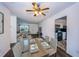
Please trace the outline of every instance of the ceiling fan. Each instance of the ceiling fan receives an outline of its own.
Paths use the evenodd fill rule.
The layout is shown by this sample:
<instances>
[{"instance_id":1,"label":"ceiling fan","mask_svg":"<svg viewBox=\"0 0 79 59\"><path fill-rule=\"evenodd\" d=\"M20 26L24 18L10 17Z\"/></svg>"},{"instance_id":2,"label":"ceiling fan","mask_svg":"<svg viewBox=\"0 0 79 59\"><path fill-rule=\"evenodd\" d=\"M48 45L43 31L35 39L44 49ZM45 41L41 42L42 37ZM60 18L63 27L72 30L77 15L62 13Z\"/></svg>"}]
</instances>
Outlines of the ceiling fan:
<instances>
[{"instance_id":1,"label":"ceiling fan","mask_svg":"<svg viewBox=\"0 0 79 59\"><path fill-rule=\"evenodd\" d=\"M40 14L46 16L46 15L43 11L50 9L48 8L42 8L44 9L40 8L40 4L39 4L35 2L32 3L33 7L33 10L25 10L28 12L34 12L34 16L38 16Z\"/></svg>"}]
</instances>

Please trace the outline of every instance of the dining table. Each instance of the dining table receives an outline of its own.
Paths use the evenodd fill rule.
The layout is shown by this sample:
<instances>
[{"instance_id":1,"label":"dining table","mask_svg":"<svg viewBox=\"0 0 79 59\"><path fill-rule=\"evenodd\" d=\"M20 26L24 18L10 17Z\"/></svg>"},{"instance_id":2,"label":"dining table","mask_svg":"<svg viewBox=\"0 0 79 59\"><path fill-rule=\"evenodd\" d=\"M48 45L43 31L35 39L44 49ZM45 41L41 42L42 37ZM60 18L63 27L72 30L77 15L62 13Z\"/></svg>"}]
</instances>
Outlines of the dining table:
<instances>
[{"instance_id":1,"label":"dining table","mask_svg":"<svg viewBox=\"0 0 79 59\"><path fill-rule=\"evenodd\" d=\"M41 40L40 42L39 38L35 38L35 42L37 45L39 49L39 51L35 53L30 54L34 57L38 57L47 56L48 54L41 44Z\"/></svg>"},{"instance_id":2,"label":"dining table","mask_svg":"<svg viewBox=\"0 0 79 59\"><path fill-rule=\"evenodd\" d=\"M54 53L54 49L55 48L51 47L51 45L46 42L47 45L49 45L49 48L45 48L43 44L42 46L42 43L45 42L45 40L41 41L42 40L39 40L43 38L33 38L32 40L36 41L32 44L36 44L38 48L38 51L33 53L29 52L31 55L31 57L46 57L50 55L51 53L51 56L53 51ZM31 43L30 45L32 45ZM30 48L31 50L31 47Z\"/></svg>"}]
</instances>

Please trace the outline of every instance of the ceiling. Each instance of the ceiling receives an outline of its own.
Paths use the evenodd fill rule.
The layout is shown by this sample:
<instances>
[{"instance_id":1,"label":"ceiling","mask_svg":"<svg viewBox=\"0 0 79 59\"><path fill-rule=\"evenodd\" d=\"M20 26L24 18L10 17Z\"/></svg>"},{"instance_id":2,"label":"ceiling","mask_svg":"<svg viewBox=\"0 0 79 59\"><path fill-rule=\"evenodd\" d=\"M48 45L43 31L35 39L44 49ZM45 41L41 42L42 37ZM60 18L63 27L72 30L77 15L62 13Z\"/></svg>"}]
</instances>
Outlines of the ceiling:
<instances>
[{"instance_id":1,"label":"ceiling","mask_svg":"<svg viewBox=\"0 0 79 59\"><path fill-rule=\"evenodd\" d=\"M51 8L47 11L45 11L43 12L47 15L46 16L40 15L35 17L35 15L34 17L32 12L27 12L24 10L28 9L26 10L31 9L32 9L32 3L30 2L4 2L3 4L14 14L17 16L19 17L17 18L19 18L26 21L30 23L38 23L44 20L45 20L51 16L52 16L63 10L68 7L74 4L74 2L39 2L40 4L41 9L42 8L48 7Z\"/></svg>"}]
</instances>

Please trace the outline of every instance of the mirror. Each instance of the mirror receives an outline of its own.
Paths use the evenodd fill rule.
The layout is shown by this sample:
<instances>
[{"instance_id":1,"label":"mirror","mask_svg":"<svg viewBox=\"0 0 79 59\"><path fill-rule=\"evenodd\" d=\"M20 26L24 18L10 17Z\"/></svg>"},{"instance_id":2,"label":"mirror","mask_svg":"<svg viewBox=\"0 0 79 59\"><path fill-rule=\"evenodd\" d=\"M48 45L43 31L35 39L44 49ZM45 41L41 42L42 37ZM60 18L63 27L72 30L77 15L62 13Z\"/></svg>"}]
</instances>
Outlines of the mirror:
<instances>
[{"instance_id":1,"label":"mirror","mask_svg":"<svg viewBox=\"0 0 79 59\"><path fill-rule=\"evenodd\" d=\"M59 18L55 20L55 36L58 41L57 42L57 46L65 51L66 51L67 43L67 16L65 16L60 18Z\"/></svg>"}]
</instances>

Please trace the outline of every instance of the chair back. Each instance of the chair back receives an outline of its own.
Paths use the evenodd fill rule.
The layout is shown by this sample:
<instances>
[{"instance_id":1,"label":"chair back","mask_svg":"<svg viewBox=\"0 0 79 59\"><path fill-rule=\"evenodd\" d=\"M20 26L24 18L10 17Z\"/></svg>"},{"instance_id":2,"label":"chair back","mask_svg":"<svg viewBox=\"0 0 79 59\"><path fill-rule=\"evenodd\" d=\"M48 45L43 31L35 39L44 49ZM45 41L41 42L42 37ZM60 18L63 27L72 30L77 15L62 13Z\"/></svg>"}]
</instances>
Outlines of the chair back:
<instances>
[{"instance_id":1,"label":"chair back","mask_svg":"<svg viewBox=\"0 0 79 59\"><path fill-rule=\"evenodd\" d=\"M22 53L22 48L21 50L20 42L18 42L18 44L17 42L13 48L12 46L13 53L15 57L21 57Z\"/></svg>"},{"instance_id":2,"label":"chair back","mask_svg":"<svg viewBox=\"0 0 79 59\"><path fill-rule=\"evenodd\" d=\"M32 39L32 36L31 35L27 35L28 40L29 39Z\"/></svg>"},{"instance_id":3,"label":"chair back","mask_svg":"<svg viewBox=\"0 0 79 59\"><path fill-rule=\"evenodd\" d=\"M26 39L23 41L24 45L24 49L23 50L24 52L29 51L30 47L29 39Z\"/></svg>"},{"instance_id":4,"label":"chair back","mask_svg":"<svg viewBox=\"0 0 79 59\"><path fill-rule=\"evenodd\" d=\"M49 44L50 38L49 40L49 36L45 36L45 38L44 38L46 42L48 42Z\"/></svg>"},{"instance_id":5,"label":"chair back","mask_svg":"<svg viewBox=\"0 0 79 59\"><path fill-rule=\"evenodd\" d=\"M23 53L24 47L24 39L22 37L19 41L22 51Z\"/></svg>"},{"instance_id":6,"label":"chair back","mask_svg":"<svg viewBox=\"0 0 79 59\"><path fill-rule=\"evenodd\" d=\"M52 48L53 47L56 51L57 49L57 39L51 38L50 44Z\"/></svg>"},{"instance_id":7,"label":"chair back","mask_svg":"<svg viewBox=\"0 0 79 59\"><path fill-rule=\"evenodd\" d=\"M27 38L21 38L23 39L19 39L21 40L19 41L21 45L22 52L25 52L29 50L29 39Z\"/></svg>"}]
</instances>

